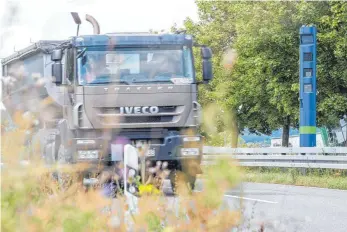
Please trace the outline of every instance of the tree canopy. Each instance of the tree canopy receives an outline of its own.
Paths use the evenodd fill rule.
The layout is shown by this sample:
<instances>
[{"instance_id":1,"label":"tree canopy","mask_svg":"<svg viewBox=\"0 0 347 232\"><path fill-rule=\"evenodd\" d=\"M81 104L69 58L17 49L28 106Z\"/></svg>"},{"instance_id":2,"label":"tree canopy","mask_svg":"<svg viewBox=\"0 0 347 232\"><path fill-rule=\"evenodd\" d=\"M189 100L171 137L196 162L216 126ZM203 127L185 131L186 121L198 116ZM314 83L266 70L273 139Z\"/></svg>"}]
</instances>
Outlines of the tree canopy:
<instances>
[{"instance_id":1,"label":"tree canopy","mask_svg":"<svg viewBox=\"0 0 347 232\"><path fill-rule=\"evenodd\" d=\"M317 94L317 120L318 126L336 126L339 118L346 114L347 102L347 2L308 2L304 1L274 2L235 2L213 1L197 1L199 16L199 21L195 22L187 17L184 26L188 33L193 35L197 43L210 46L213 51L214 79L210 85L200 88L199 97L203 105L211 103L217 104L220 110L233 115L238 133L247 128L251 132L269 134L278 127L283 127L283 145L288 146L289 127L298 128L299 118L299 30L302 25L316 25L318 33ZM201 63L199 51L195 51L198 79L201 72ZM221 116L215 119L218 123L218 127L221 133L225 124ZM229 59L231 48L238 54L235 59ZM232 68L227 67L224 62L231 63Z\"/></svg>"}]
</instances>

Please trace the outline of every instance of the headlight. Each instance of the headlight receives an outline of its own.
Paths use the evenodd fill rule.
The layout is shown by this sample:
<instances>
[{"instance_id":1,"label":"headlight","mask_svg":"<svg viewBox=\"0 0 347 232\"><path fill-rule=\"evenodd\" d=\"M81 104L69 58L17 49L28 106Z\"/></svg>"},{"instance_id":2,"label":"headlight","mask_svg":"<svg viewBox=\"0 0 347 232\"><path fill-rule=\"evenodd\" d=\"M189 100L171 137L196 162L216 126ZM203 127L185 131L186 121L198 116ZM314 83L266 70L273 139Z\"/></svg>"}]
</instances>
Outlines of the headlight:
<instances>
[{"instance_id":1,"label":"headlight","mask_svg":"<svg viewBox=\"0 0 347 232\"><path fill-rule=\"evenodd\" d=\"M78 152L78 158L81 159L98 159L98 151L96 150L81 150L79 151Z\"/></svg>"},{"instance_id":2,"label":"headlight","mask_svg":"<svg viewBox=\"0 0 347 232\"><path fill-rule=\"evenodd\" d=\"M199 148L181 148L181 154L184 156L195 156L199 155Z\"/></svg>"},{"instance_id":3,"label":"headlight","mask_svg":"<svg viewBox=\"0 0 347 232\"><path fill-rule=\"evenodd\" d=\"M50 134L46 137L48 141L54 141L56 136L55 134Z\"/></svg>"},{"instance_id":4,"label":"headlight","mask_svg":"<svg viewBox=\"0 0 347 232\"><path fill-rule=\"evenodd\" d=\"M90 185L97 184L98 183L98 179L96 178L88 178L90 179L84 178L83 180L83 184L86 185Z\"/></svg>"},{"instance_id":5,"label":"headlight","mask_svg":"<svg viewBox=\"0 0 347 232\"><path fill-rule=\"evenodd\" d=\"M183 140L185 142L193 142L200 141L200 137L184 137Z\"/></svg>"},{"instance_id":6,"label":"headlight","mask_svg":"<svg viewBox=\"0 0 347 232\"><path fill-rule=\"evenodd\" d=\"M77 144L79 145L86 144L95 144L95 140L77 140Z\"/></svg>"}]
</instances>

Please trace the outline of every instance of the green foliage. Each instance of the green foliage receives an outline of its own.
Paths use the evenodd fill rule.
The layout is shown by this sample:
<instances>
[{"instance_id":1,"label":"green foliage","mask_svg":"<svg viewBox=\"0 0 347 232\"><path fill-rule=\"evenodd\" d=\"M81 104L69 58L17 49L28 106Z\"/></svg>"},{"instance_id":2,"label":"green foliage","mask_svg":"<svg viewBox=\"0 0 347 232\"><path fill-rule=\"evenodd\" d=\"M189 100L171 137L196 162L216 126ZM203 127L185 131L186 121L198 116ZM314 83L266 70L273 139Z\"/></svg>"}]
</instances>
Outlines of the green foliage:
<instances>
[{"instance_id":1,"label":"green foliage","mask_svg":"<svg viewBox=\"0 0 347 232\"><path fill-rule=\"evenodd\" d=\"M151 212L146 215L146 219L148 223L148 227L149 231L157 231L155 232L163 231L163 228L161 224L161 220L157 215L152 212Z\"/></svg>"},{"instance_id":2,"label":"green foliage","mask_svg":"<svg viewBox=\"0 0 347 232\"><path fill-rule=\"evenodd\" d=\"M319 102L318 109L318 119L320 124L325 124L328 126L335 126L338 119L342 117L342 115L346 114L347 104L346 96L347 90L347 2L329 2L329 11L324 15L320 19L318 27L319 32L318 37L319 42L318 51L318 87L319 93L317 97Z\"/></svg>"},{"instance_id":3,"label":"green foliage","mask_svg":"<svg viewBox=\"0 0 347 232\"><path fill-rule=\"evenodd\" d=\"M317 84L319 93L317 97L318 105L317 109L318 125L330 125L334 126L346 111L347 105L347 3L343 2L234 2L212 1L197 1L200 20L195 22L188 18L185 22L184 26L188 33L194 35L196 43L209 45L214 52L213 64L215 79L207 86L201 86L199 93L200 102L205 106L211 103L215 104L227 114L231 113L236 116L231 120L237 120L237 128L241 132L246 126L251 132L269 134L273 130L286 125L289 117L290 126L298 128L299 118L299 28L303 25L316 25L318 32L318 51ZM230 68L225 68L224 62L226 52L231 48L236 50L237 56ZM198 51L195 52L198 79L201 79L201 60ZM226 125L216 119L218 127L222 127Z\"/></svg>"},{"instance_id":4,"label":"green foliage","mask_svg":"<svg viewBox=\"0 0 347 232\"><path fill-rule=\"evenodd\" d=\"M230 188L236 184L239 180L240 176L239 168L235 165L231 165L231 161L221 159L217 159L216 164L204 168L204 175L208 176L205 181L204 185L206 186L205 194L206 196L203 203L208 207L216 207L221 204L223 200L221 196L224 194L224 190ZM223 188L220 187L223 186Z\"/></svg>"},{"instance_id":5,"label":"green foliage","mask_svg":"<svg viewBox=\"0 0 347 232\"><path fill-rule=\"evenodd\" d=\"M344 170L338 170L316 169L306 169L302 170L295 168L244 168L244 172L243 181L264 183L287 184L305 186L319 187L336 189L340 189L347 190L347 177L346 179L347 172Z\"/></svg>"}]
</instances>

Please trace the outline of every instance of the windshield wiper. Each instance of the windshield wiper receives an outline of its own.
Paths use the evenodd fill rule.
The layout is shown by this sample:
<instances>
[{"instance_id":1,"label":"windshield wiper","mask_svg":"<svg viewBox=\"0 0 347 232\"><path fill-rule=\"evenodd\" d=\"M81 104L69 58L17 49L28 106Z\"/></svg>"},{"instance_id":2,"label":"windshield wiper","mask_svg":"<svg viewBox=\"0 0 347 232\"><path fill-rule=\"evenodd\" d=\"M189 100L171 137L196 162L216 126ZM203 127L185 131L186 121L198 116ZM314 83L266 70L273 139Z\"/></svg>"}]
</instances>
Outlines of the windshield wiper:
<instances>
[{"instance_id":1,"label":"windshield wiper","mask_svg":"<svg viewBox=\"0 0 347 232\"><path fill-rule=\"evenodd\" d=\"M122 80L118 80L120 81L114 81L116 82L112 81L111 83L119 83L123 84L130 85L130 82Z\"/></svg>"},{"instance_id":2,"label":"windshield wiper","mask_svg":"<svg viewBox=\"0 0 347 232\"><path fill-rule=\"evenodd\" d=\"M116 83L123 84L130 85L130 83L126 81L120 80L122 81L108 81L92 82L88 84L94 85L95 83L95 85L108 84Z\"/></svg>"},{"instance_id":3,"label":"windshield wiper","mask_svg":"<svg viewBox=\"0 0 347 232\"><path fill-rule=\"evenodd\" d=\"M133 81L133 83L168 83L166 82L174 83L170 80L140 80L138 81Z\"/></svg>"},{"instance_id":4,"label":"windshield wiper","mask_svg":"<svg viewBox=\"0 0 347 232\"><path fill-rule=\"evenodd\" d=\"M81 58L79 57L84 56L85 52L86 52L87 48L85 48L77 54L76 59Z\"/></svg>"}]
</instances>

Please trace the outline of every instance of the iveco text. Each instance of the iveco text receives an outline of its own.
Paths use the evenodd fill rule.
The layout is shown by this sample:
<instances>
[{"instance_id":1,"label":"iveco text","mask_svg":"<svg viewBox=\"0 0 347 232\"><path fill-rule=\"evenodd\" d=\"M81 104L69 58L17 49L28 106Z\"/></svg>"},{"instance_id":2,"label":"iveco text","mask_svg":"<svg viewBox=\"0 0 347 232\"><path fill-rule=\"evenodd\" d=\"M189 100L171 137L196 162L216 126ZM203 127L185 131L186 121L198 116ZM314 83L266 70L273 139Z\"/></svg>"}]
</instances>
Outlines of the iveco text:
<instances>
[{"instance_id":1,"label":"iveco text","mask_svg":"<svg viewBox=\"0 0 347 232\"><path fill-rule=\"evenodd\" d=\"M159 113L159 108L156 106L145 106L141 107L137 106L135 107L120 107L120 114L155 114Z\"/></svg>"}]
</instances>

